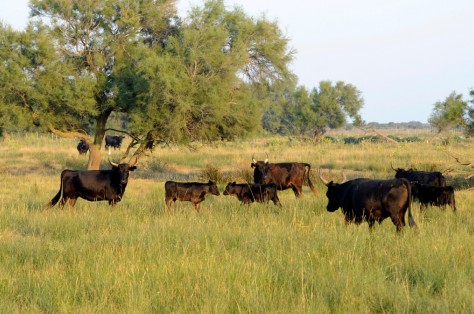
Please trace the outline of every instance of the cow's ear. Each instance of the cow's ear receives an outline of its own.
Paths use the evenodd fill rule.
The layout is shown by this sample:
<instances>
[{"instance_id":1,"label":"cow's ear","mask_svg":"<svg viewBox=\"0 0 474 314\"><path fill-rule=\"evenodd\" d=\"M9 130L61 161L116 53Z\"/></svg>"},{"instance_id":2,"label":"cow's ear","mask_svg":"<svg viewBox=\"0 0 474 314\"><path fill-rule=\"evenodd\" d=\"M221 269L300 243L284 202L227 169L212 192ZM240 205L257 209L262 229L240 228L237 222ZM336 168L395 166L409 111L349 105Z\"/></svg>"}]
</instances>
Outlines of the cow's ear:
<instances>
[{"instance_id":1,"label":"cow's ear","mask_svg":"<svg viewBox=\"0 0 474 314\"><path fill-rule=\"evenodd\" d=\"M256 164L252 162L251 165L252 168L255 168L256 166Z\"/></svg>"},{"instance_id":2,"label":"cow's ear","mask_svg":"<svg viewBox=\"0 0 474 314\"><path fill-rule=\"evenodd\" d=\"M138 168L135 166L131 166L130 168L129 166L129 171L133 171Z\"/></svg>"}]
</instances>

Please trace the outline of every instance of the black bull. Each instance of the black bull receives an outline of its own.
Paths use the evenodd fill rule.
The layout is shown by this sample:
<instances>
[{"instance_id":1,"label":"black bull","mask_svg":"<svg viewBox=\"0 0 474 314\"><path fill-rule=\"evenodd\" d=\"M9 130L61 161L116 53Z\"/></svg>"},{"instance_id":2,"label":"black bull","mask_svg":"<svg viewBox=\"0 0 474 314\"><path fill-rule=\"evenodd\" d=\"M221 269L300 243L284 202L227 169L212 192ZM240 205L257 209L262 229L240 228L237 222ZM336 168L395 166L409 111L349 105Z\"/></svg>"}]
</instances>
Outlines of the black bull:
<instances>
[{"instance_id":1,"label":"black bull","mask_svg":"<svg viewBox=\"0 0 474 314\"><path fill-rule=\"evenodd\" d=\"M254 158L251 167L254 168L254 183L259 184L267 184L272 183L276 184L278 190L285 190L291 188L295 194L296 198L302 196L302 189L305 173L307 177L308 185L315 196L317 192L310 179L310 175L311 165L307 163L290 162L282 163L268 163L268 161L256 161Z\"/></svg>"},{"instance_id":2,"label":"black bull","mask_svg":"<svg viewBox=\"0 0 474 314\"><path fill-rule=\"evenodd\" d=\"M112 166L112 170L87 170L83 171L75 170L66 170L62 171L61 176L60 188L58 193L54 197L46 206L47 209L52 208L61 198L60 206L63 207L66 202L72 207L74 207L78 197L90 201L108 201L111 206L121 201L126 187L128 183L129 172L135 170L136 166L126 163L117 164L109 161Z\"/></svg>"},{"instance_id":3,"label":"black bull","mask_svg":"<svg viewBox=\"0 0 474 314\"><path fill-rule=\"evenodd\" d=\"M368 222L371 229L376 221L380 223L389 216L396 227L397 232L400 231L405 224L405 214L408 210L408 219L410 227L417 227L411 212L411 189L410 182L405 179L377 180L363 179L355 179L339 184L327 181L320 176L321 179L328 188L326 195L328 199L327 211L333 212L342 207L346 222L352 222L359 224L364 220Z\"/></svg>"},{"instance_id":4,"label":"black bull","mask_svg":"<svg viewBox=\"0 0 474 314\"><path fill-rule=\"evenodd\" d=\"M122 141L124 137L123 135L119 136L110 135L106 135L105 140L105 148L113 147L114 149L119 148L121 147Z\"/></svg>"},{"instance_id":5,"label":"black bull","mask_svg":"<svg viewBox=\"0 0 474 314\"><path fill-rule=\"evenodd\" d=\"M77 149L80 155L86 154L89 149L89 145L85 142L86 141L80 140L77 146Z\"/></svg>"},{"instance_id":6,"label":"black bull","mask_svg":"<svg viewBox=\"0 0 474 314\"><path fill-rule=\"evenodd\" d=\"M455 212L456 210L454 191L454 188L451 186L436 186L418 183L416 182L411 182L413 199L419 201L421 210L429 205L442 207L445 208L448 204Z\"/></svg>"},{"instance_id":7,"label":"black bull","mask_svg":"<svg viewBox=\"0 0 474 314\"><path fill-rule=\"evenodd\" d=\"M423 184L429 184L435 186L446 186L446 180L444 176L443 176L441 172L417 171L412 169L407 170L400 168L395 169L391 166L395 172L395 178L405 178L411 182L417 182Z\"/></svg>"}]
</instances>

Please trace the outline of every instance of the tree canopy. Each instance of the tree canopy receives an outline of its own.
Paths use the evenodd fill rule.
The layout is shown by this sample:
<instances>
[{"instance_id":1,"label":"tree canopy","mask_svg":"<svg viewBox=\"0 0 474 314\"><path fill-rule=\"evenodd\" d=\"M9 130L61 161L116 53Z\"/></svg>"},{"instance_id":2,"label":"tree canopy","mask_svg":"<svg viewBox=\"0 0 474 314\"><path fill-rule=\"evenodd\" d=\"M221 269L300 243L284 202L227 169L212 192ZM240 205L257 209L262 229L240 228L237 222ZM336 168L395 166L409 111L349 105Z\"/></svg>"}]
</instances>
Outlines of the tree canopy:
<instances>
[{"instance_id":1,"label":"tree canopy","mask_svg":"<svg viewBox=\"0 0 474 314\"><path fill-rule=\"evenodd\" d=\"M339 81L334 85L329 81L321 81L318 88L313 88L310 93L305 87L297 87L293 92L287 91L284 95L283 99L278 99L275 103L266 113L263 118L263 125L269 131L283 134L304 135L310 135L317 138L326 132L326 128L337 128L345 125L350 117L355 125L359 125L363 123L359 111L363 107L364 101L359 90L352 85Z\"/></svg>"},{"instance_id":2,"label":"tree canopy","mask_svg":"<svg viewBox=\"0 0 474 314\"><path fill-rule=\"evenodd\" d=\"M433 111L428 121L432 127L436 128L439 133L446 130L449 128L454 128L456 127L465 128L466 124L466 111L468 110L468 106L467 102L463 100L463 94L457 94L453 91L444 101L439 101L434 104Z\"/></svg>"},{"instance_id":3,"label":"tree canopy","mask_svg":"<svg viewBox=\"0 0 474 314\"><path fill-rule=\"evenodd\" d=\"M248 17L240 8L226 9L222 0L207 1L203 6L194 8L184 20L176 16L175 0L146 0L133 2L122 0L31 0L31 16L35 17L25 32L16 32L5 26L0 27L2 44L0 51L4 61L0 66L0 98L2 102L0 117L5 120L29 123L67 137L79 137L90 145L89 169L99 169L100 147L108 127L107 123L112 114L121 114L127 122L127 132L132 138L131 146L138 147L134 155L139 157L157 141L174 141L209 140L246 135L257 130L270 91L275 91L293 81L295 77L288 68L294 53L288 46L288 40L279 29L276 22Z\"/></svg>"}]
</instances>

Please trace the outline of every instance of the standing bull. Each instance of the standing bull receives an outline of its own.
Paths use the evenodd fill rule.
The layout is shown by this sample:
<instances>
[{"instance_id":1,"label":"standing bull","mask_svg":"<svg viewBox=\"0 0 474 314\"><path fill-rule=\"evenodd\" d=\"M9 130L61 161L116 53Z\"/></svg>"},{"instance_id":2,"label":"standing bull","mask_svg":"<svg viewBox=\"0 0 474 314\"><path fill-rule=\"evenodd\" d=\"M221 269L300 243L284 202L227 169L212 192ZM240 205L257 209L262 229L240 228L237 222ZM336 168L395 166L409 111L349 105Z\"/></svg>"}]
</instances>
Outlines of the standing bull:
<instances>
[{"instance_id":1,"label":"standing bull","mask_svg":"<svg viewBox=\"0 0 474 314\"><path fill-rule=\"evenodd\" d=\"M380 223L386 218L390 217L398 233L405 224L405 214L408 210L408 219L410 227L417 227L411 212L411 189L410 182L405 179L377 180L363 179L356 179L345 182L339 184L325 180L320 173L320 179L328 188L326 195L328 199L327 211L333 212L341 207L347 223L354 222L359 225L363 220L367 221L371 230L376 221Z\"/></svg>"},{"instance_id":2,"label":"standing bull","mask_svg":"<svg viewBox=\"0 0 474 314\"><path fill-rule=\"evenodd\" d=\"M412 169L404 170L406 169L399 168L395 169L391 164L391 168L395 171L395 178L405 178L411 182L417 182L423 184L428 184L436 186L446 186L446 178L441 174L443 173L439 172L417 171Z\"/></svg>"},{"instance_id":3,"label":"standing bull","mask_svg":"<svg viewBox=\"0 0 474 314\"><path fill-rule=\"evenodd\" d=\"M183 182L167 181L165 184L165 202L168 208L177 200L182 201L189 201L194 205L195 209L199 211L199 207L201 202L205 200L205 196L209 194L220 196L216 183L210 180L208 183L190 182Z\"/></svg>"},{"instance_id":4,"label":"standing bull","mask_svg":"<svg viewBox=\"0 0 474 314\"><path fill-rule=\"evenodd\" d=\"M77 146L77 148L79 155L81 155L86 154L89 149L89 145L83 140L80 140Z\"/></svg>"},{"instance_id":5,"label":"standing bull","mask_svg":"<svg viewBox=\"0 0 474 314\"><path fill-rule=\"evenodd\" d=\"M122 141L125 136L122 135L118 136L110 135L106 135L105 140L105 148L108 149L109 147L113 147L115 150L116 148L120 149Z\"/></svg>"},{"instance_id":6,"label":"standing bull","mask_svg":"<svg viewBox=\"0 0 474 314\"><path fill-rule=\"evenodd\" d=\"M108 162L112 165L112 170L87 170L83 171L75 170L66 170L62 171L59 191L56 195L46 206L47 209L52 208L61 198L60 205L62 209L67 201L69 205L73 209L78 198L82 198L89 201L108 201L112 206L121 201L126 187L128 183L129 172L136 169L135 165L138 159L134 158L128 163L122 163L118 164L110 161L110 150Z\"/></svg>"},{"instance_id":7,"label":"standing bull","mask_svg":"<svg viewBox=\"0 0 474 314\"><path fill-rule=\"evenodd\" d=\"M302 187L305 175L306 173L308 184L314 195L318 194L310 179L310 175L311 165L307 163L292 162L280 163L268 163L268 158L264 161L256 161L254 158L251 167L254 168L254 183L259 184L267 184L272 183L276 184L278 190L285 190L291 188L295 194L296 198L302 196Z\"/></svg>"},{"instance_id":8,"label":"standing bull","mask_svg":"<svg viewBox=\"0 0 474 314\"><path fill-rule=\"evenodd\" d=\"M455 200L454 193L454 188L451 186L438 186L423 184L416 182L411 182L412 189L412 193L413 199L420 202L420 209L426 208L429 205L433 206L437 206L445 208L448 204L455 212L456 210Z\"/></svg>"},{"instance_id":9,"label":"standing bull","mask_svg":"<svg viewBox=\"0 0 474 314\"><path fill-rule=\"evenodd\" d=\"M231 182L233 183L228 183L223 194L226 195L235 195L239 201L243 204L249 204L256 201L256 202L267 203L271 200L276 205L282 207L277 194L277 189L276 185L272 183L268 184L250 184L246 183L238 184L235 182Z\"/></svg>"}]
</instances>

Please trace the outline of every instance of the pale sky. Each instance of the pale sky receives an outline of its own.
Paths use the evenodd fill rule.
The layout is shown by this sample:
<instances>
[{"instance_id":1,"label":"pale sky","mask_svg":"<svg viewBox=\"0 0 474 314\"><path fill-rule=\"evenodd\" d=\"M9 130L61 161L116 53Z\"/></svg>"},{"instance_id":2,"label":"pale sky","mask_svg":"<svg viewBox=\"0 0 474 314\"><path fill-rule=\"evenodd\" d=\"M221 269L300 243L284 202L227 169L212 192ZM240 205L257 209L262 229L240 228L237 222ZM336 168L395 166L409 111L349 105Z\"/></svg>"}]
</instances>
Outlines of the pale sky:
<instances>
[{"instance_id":1,"label":"pale sky","mask_svg":"<svg viewBox=\"0 0 474 314\"><path fill-rule=\"evenodd\" d=\"M322 80L341 81L352 84L361 92L366 103L360 113L365 121L383 123L417 121L426 122L432 112L434 103L443 100L453 91L464 96L464 100L470 100L469 91L474 88L474 0L357 0L224 0L228 7L239 6L249 15L258 18L264 15L270 20L276 20L285 34L290 40L290 47L297 51L291 67L298 78L299 84L310 88L317 87ZM20 31L26 26L29 11L26 0L0 0L0 20ZM183 17L191 6L202 5L203 1L189 0L177 0L178 8Z\"/></svg>"}]
</instances>

